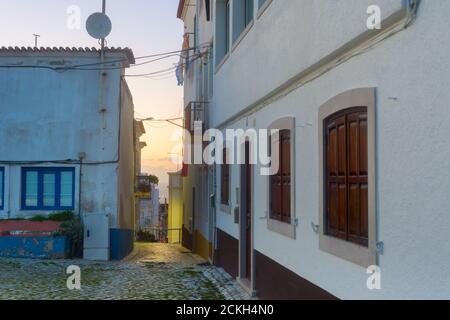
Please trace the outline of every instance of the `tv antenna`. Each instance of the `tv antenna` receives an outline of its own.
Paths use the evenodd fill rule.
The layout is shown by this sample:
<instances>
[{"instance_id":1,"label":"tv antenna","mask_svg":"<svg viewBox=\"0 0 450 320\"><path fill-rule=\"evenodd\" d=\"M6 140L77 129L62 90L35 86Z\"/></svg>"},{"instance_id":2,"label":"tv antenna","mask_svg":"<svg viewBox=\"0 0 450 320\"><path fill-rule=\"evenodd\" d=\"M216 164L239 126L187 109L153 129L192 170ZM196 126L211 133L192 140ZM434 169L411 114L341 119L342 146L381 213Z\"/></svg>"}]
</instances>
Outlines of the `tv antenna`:
<instances>
[{"instance_id":1,"label":"tv antenna","mask_svg":"<svg viewBox=\"0 0 450 320\"><path fill-rule=\"evenodd\" d=\"M39 47L38 46L38 38L42 36L38 34L33 34L33 35L35 39L35 48Z\"/></svg>"}]
</instances>

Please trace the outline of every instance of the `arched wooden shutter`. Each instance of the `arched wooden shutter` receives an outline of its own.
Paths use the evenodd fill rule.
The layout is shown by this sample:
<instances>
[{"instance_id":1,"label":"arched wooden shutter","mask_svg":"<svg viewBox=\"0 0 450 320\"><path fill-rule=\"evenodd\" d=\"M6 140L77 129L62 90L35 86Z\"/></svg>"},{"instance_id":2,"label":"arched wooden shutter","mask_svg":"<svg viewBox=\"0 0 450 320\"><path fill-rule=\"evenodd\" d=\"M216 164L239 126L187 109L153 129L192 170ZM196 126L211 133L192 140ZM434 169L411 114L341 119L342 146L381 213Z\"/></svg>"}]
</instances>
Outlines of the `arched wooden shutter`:
<instances>
[{"instance_id":1,"label":"arched wooden shutter","mask_svg":"<svg viewBox=\"0 0 450 320\"><path fill-rule=\"evenodd\" d=\"M223 163L221 166L221 204L226 205L226 206L230 205L230 165L228 159L228 152L227 148L223 148Z\"/></svg>"},{"instance_id":2,"label":"arched wooden shutter","mask_svg":"<svg viewBox=\"0 0 450 320\"><path fill-rule=\"evenodd\" d=\"M325 120L326 139L325 152L325 163L326 195L325 199L326 215L326 228L327 234L347 241L366 246L368 245L368 175L367 120L367 107L358 107L345 110L334 115Z\"/></svg>"}]
</instances>

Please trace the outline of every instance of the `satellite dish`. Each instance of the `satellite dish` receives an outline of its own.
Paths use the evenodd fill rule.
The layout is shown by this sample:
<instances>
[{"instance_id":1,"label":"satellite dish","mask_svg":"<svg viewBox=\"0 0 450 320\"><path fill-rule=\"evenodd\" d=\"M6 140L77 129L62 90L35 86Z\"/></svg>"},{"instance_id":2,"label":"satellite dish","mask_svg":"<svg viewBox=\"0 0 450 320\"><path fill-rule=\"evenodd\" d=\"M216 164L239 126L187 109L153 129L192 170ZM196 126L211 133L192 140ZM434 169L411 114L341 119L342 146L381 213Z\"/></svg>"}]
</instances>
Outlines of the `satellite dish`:
<instances>
[{"instance_id":1,"label":"satellite dish","mask_svg":"<svg viewBox=\"0 0 450 320\"><path fill-rule=\"evenodd\" d=\"M103 13L98 12L89 16L86 22L86 29L90 36L96 39L102 39L107 37L110 33L112 29L112 24L110 19L107 15Z\"/></svg>"}]
</instances>

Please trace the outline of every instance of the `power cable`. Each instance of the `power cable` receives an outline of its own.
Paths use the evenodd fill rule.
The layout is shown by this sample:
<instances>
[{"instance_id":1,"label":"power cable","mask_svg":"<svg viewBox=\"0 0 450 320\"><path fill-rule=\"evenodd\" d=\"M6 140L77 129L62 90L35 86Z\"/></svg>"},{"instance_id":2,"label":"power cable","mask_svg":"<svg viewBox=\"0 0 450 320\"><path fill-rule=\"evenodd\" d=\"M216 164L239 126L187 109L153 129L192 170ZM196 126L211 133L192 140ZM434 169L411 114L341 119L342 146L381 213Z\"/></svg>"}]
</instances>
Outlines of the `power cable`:
<instances>
[{"instance_id":1,"label":"power cable","mask_svg":"<svg viewBox=\"0 0 450 320\"><path fill-rule=\"evenodd\" d=\"M115 60L102 62L89 64L77 65L69 67L56 67L44 66L22 65L0 65L0 68L26 68L45 69L62 72L69 70L81 70L85 71L106 70L123 69L123 67L119 67L98 69L85 69L82 67L90 66L105 65L127 61L129 59L119 59ZM181 53L188 52L193 50L197 50L203 48L209 47L212 45L209 43L205 43L197 46L191 47L185 49L150 55L135 57L135 61L136 60L151 58L164 56L164 57L141 63L136 64L132 64L131 67L143 65L175 56L181 56Z\"/></svg>"}]
</instances>

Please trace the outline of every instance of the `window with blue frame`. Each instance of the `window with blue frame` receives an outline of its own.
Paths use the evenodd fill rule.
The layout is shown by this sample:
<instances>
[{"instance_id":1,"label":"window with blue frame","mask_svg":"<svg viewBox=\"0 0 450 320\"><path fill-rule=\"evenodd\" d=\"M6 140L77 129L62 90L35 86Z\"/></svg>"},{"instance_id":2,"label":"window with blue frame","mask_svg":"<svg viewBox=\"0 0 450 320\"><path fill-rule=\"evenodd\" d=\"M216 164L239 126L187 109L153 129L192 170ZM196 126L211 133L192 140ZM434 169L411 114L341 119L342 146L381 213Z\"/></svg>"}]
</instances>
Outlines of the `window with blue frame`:
<instances>
[{"instance_id":1,"label":"window with blue frame","mask_svg":"<svg viewBox=\"0 0 450 320\"><path fill-rule=\"evenodd\" d=\"M30 167L28 168L22 168L22 191L21 204L22 210L74 210L75 168L57 167L59 168L49 167Z\"/></svg>"},{"instance_id":2,"label":"window with blue frame","mask_svg":"<svg viewBox=\"0 0 450 320\"><path fill-rule=\"evenodd\" d=\"M0 167L0 210L3 210L4 208L4 176L5 176L4 172L5 172L3 167Z\"/></svg>"}]
</instances>

